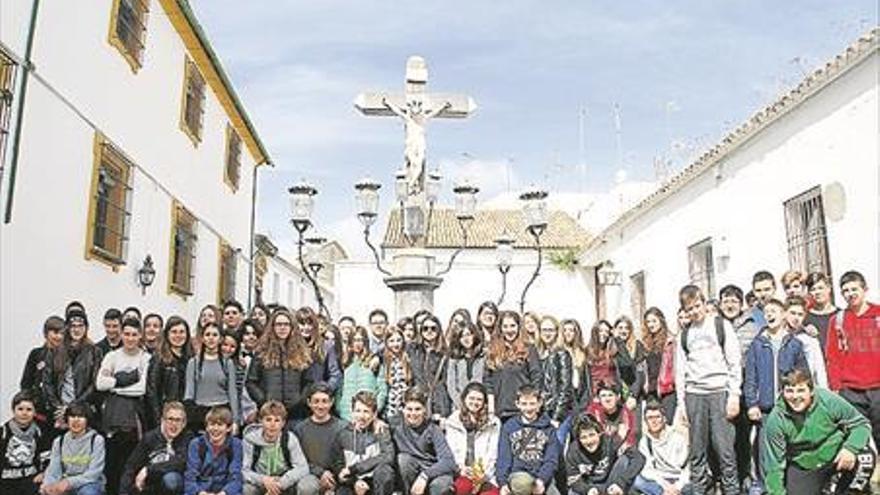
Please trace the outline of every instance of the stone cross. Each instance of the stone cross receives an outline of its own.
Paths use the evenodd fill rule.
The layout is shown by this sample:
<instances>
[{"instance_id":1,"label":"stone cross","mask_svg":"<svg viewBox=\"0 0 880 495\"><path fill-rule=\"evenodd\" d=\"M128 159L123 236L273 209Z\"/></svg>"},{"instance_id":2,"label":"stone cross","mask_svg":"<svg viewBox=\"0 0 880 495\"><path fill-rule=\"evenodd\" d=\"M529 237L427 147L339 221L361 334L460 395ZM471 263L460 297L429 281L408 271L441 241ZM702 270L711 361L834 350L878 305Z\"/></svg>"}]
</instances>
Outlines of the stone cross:
<instances>
[{"instance_id":1,"label":"stone cross","mask_svg":"<svg viewBox=\"0 0 880 495\"><path fill-rule=\"evenodd\" d=\"M354 106L363 114L369 116L396 116L403 120L405 132L405 166L408 197L412 199L421 195L425 189L426 149L426 122L433 118L467 118L477 107L472 98L459 94L425 93L427 81L427 65L421 56L410 56L406 64L406 82L404 94L388 94L381 92L363 92L354 99Z\"/></svg>"}]
</instances>

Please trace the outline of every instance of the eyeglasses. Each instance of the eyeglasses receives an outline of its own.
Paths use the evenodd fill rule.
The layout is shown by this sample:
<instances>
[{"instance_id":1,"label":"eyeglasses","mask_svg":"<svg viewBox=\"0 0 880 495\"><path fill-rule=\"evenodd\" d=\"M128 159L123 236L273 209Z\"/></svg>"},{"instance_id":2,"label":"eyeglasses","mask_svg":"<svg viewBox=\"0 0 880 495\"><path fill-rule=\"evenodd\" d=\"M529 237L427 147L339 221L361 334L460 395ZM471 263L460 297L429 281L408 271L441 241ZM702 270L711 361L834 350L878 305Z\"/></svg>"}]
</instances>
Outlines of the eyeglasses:
<instances>
[{"instance_id":1,"label":"eyeglasses","mask_svg":"<svg viewBox=\"0 0 880 495\"><path fill-rule=\"evenodd\" d=\"M274 326L279 327L291 327L291 323L289 322L288 322L277 321L273 323Z\"/></svg>"}]
</instances>

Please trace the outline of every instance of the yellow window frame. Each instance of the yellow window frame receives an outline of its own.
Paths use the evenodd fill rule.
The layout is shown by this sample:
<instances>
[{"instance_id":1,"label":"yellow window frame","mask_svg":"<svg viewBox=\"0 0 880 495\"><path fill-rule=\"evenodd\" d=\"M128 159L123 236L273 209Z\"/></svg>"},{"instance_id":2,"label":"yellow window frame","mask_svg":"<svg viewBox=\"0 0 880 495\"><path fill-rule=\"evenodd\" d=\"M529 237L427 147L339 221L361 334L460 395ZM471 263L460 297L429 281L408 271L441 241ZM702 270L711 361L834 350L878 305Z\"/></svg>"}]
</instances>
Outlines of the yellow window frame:
<instances>
[{"instance_id":1,"label":"yellow window frame","mask_svg":"<svg viewBox=\"0 0 880 495\"><path fill-rule=\"evenodd\" d=\"M171 227L169 245L169 266L168 289L169 293L177 294L185 298L194 294L195 271L195 251L197 247L197 239L196 230L198 222L197 218L179 202L175 200L172 204L171 216ZM193 239L187 253L187 267L183 275L184 281L178 281L176 271L177 261L176 238L178 230L182 224L190 226L188 235Z\"/></svg>"},{"instance_id":2,"label":"yellow window frame","mask_svg":"<svg viewBox=\"0 0 880 495\"><path fill-rule=\"evenodd\" d=\"M120 23L119 14L122 2L128 0L113 0L110 21L108 37L108 42L117 49L129 65L133 73L137 73L143 64L143 58L146 48L147 21L149 17L150 4L149 0L131 0L132 6L136 9L140 8L137 13L139 17L139 25L140 31L137 35L137 42L140 46L136 53L132 53L130 48L120 36L118 30Z\"/></svg>"},{"instance_id":3,"label":"yellow window frame","mask_svg":"<svg viewBox=\"0 0 880 495\"><path fill-rule=\"evenodd\" d=\"M226 131L226 144L223 175L224 183L230 188L233 193L237 192L240 186L241 178L241 161L243 141L231 124L227 124ZM237 174L234 177L230 174L233 163Z\"/></svg>"},{"instance_id":4,"label":"yellow window frame","mask_svg":"<svg viewBox=\"0 0 880 495\"><path fill-rule=\"evenodd\" d=\"M185 62L184 78L181 99L181 106L179 127L189 138L192 142L194 147L198 147L202 140L202 135L204 131L204 117L206 109L207 91L207 83L193 60L185 55ZM197 83L201 86L199 97L193 104L199 105L199 114L197 123L192 123L198 127L192 128L187 118L188 112L188 105L191 83Z\"/></svg>"},{"instance_id":5,"label":"yellow window frame","mask_svg":"<svg viewBox=\"0 0 880 495\"><path fill-rule=\"evenodd\" d=\"M126 254L125 250L127 239L125 235L131 221L128 209L131 191L130 185L133 165L118 148L113 145L102 133L96 133L94 138L93 151L93 169L89 195L88 220L86 226L86 238L85 259L90 260L95 260L110 266L114 271L118 271L119 267L126 264L125 258ZM121 210L121 214L117 211L116 215L121 215L121 232L115 232L119 235L118 244L114 250L95 245L95 234L98 210L98 190L100 182L101 172L105 166L116 172L121 191L121 201L111 207Z\"/></svg>"}]
</instances>

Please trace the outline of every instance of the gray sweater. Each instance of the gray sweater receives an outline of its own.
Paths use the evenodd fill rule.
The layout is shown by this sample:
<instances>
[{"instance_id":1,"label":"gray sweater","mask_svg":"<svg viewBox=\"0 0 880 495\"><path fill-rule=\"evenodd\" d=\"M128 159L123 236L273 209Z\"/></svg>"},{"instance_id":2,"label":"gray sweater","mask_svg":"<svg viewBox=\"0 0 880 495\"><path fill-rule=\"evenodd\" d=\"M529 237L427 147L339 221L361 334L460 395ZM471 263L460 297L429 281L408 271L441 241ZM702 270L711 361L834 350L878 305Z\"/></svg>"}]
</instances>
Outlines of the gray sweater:
<instances>
[{"instance_id":1,"label":"gray sweater","mask_svg":"<svg viewBox=\"0 0 880 495\"><path fill-rule=\"evenodd\" d=\"M729 321L724 320L723 325L725 336L723 350L719 342L713 317L706 317L702 322L692 324L687 333L687 347L689 352L685 353L681 340L684 335L679 335L676 345L675 370L675 380L678 403L683 406L686 393L702 395L726 391L729 397L737 397L741 395L742 372L740 343Z\"/></svg>"},{"instance_id":2,"label":"gray sweater","mask_svg":"<svg viewBox=\"0 0 880 495\"><path fill-rule=\"evenodd\" d=\"M193 400L197 405L208 406L228 404L231 409L235 423L241 423L240 404L235 379L235 365L226 358L205 360L199 372L199 357L194 357L189 360L186 370L186 384L184 400Z\"/></svg>"},{"instance_id":3,"label":"gray sweater","mask_svg":"<svg viewBox=\"0 0 880 495\"><path fill-rule=\"evenodd\" d=\"M254 459L255 446L259 446L261 450L260 456L265 458L272 448L277 448L281 437L270 445L263 436L263 427L259 424L254 424L245 428L244 432L242 473L245 483L264 488L262 478L267 473L261 472L260 459ZM287 445L280 447L288 450L291 464L279 477L282 490L286 490L292 487L303 477L309 473L309 466L296 435L289 431Z\"/></svg>"},{"instance_id":4,"label":"gray sweater","mask_svg":"<svg viewBox=\"0 0 880 495\"><path fill-rule=\"evenodd\" d=\"M94 430L88 428L81 436L74 438L69 431L54 440L52 448L50 463L45 473L44 484L52 484L65 479L70 483L70 487L75 490L89 483L97 483L103 486L106 482L104 474L105 455L104 438Z\"/></svg>"}]
</instances>

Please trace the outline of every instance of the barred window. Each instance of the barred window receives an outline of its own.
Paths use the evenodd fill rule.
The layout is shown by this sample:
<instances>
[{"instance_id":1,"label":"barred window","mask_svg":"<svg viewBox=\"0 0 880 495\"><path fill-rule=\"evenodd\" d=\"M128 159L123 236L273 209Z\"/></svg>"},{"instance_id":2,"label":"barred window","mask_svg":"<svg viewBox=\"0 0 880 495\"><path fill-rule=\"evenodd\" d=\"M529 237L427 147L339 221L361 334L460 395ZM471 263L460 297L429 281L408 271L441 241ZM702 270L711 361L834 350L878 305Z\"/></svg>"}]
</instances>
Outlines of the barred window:
<instances>
[{"instance_id":1,"label":"barred window","mask_svg":"<svg viewBox=\"0 0 880 495\"><path fill-rule=\"evenodd\" d=\"M12 108L12 104L17 66L13 60L0 51L0 164L4 163L6 145L10 130Z\"/></svg>"},{"instance_id":2,"label":"barred window","mask_svg":"<svg viewBox=\"0 0 880 495\"><path fill-rule=\"evenodd\" d=\"M135 71L142 66L146 35L146 26L149 9L149 0L115 0L112 14L110 36L110 43L118 49Z\"/></svg>"},{"instance_id":3,"label":"barred window","mask_svg":"<svg viewBox=\"0 0 880 495\"><path fill-rule=\"evenodd\" d=\"M645 276L644 270L630 276L630 300L632 316L635 322L639 322L646 309Z\"/></svg>"},{"instance_id":4,"label":"barred window","mask_svg":"<svg viewBox=\"0 0 880 495\"><path fill-rule=\"evenodd\" d=\"M127 252L131 214L131 185L132 165L120 151L99 135L96 139L96 156L90 200L90 215L87 257L100 259L114 265L124 265Z\"/></svg>"},{"instance_id":5,"label":"barred window","mask_svg":"<svg viewBox=\"0 0 880 495\"><path fill-rule=\"evenodd\" d=\"M201 141L206 98L205 87L205 81L194 62L187 57L185 64L185 75L183 105L181 119L181 128L190 138L196 146Z\"/></svg>"},{"instance_id":6,"label":"barred window","mask_svg":"<svg viewBox=\"0 0 880 495\"><path fill-rule=\"evenodd\" d=\"M170 288L172 292L187 296L193 294L194 265L197 242L197 220L194 215L181 205L175 202L173 208L171 251L171 265Z\"/></svg>"},{"instance_id":7,"label":"barred window","mask_svg":"<svg viewBox=\"0 0 880 495\"><path fill-rule=\"evenodd\" d=\"M806 273L819 272L827 274L831 274L829 251L825 218L820 186L817 186L784 202L784 210L789 260L790 268Z\"/></svg>"},{"instance_id":8,"label":"barred window","mask_svg":"<svg viewBox=\"0 0 880 495\"><path fill-rule=\"evenodd\" d=\"M241 158L242 140L231 125L227 125L227 137L226 158L224 172L224 180L234 191L238 191L240 180Z\"/></svg>"},{"instance_id":9,"label":"barred window","mask_svg":"<svg viewBox=\"0 0 880 495\"><path fill-rule=\"evenodd\" d=\"M688 248L689 274L691 283L695 285L701 289L707 298L713 298L715 293L715 278L712 245L711 238L706 238Z\"/></svg>"},{"instance_id":10,"label":"barred window","mask_svg":"<svg viewBox=\"0 0 880 495\"><path fill-rule=\"evenodd\" d=\"M219 261L218 302L222 302L236 299L236 291L237 259L236 252L231 246L226 243L221 241L220 246Z\"/></svg>"}]
</instances>

